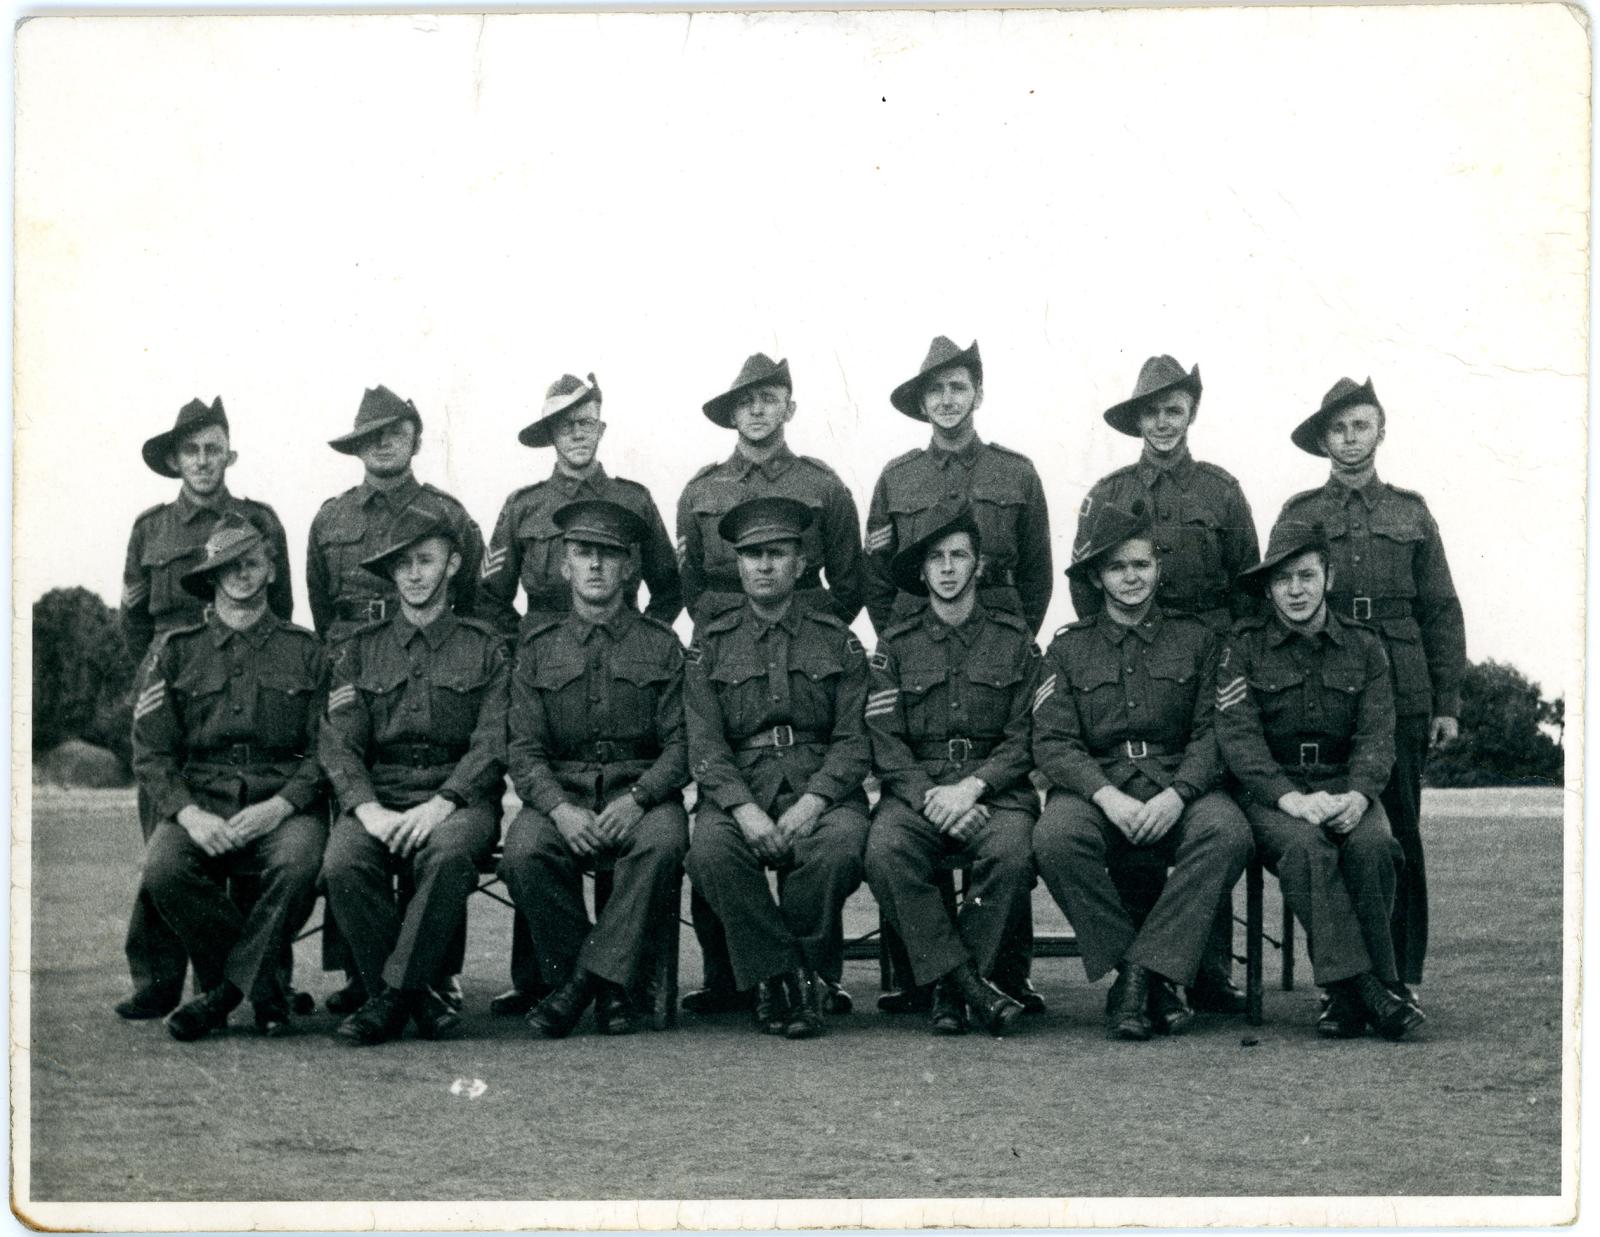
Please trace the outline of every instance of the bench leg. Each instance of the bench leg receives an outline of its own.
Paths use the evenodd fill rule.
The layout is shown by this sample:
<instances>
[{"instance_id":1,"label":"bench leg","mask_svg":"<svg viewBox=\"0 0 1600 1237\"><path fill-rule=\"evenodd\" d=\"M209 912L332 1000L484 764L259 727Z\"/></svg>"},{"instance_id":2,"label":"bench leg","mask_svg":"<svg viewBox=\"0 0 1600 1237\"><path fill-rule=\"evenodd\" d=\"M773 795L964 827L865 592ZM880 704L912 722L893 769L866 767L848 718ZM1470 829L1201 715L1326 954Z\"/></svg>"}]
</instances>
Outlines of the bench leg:
<instances>
[{"instance_id":1,"label":"bench leg","mask_svg":"<svg viewBox=\"0 0 1600 1237\"><path fill-rule=\"evenodd\" d=\"M1263 1021L1263 870L1259 860L1252 857L1246 871L1247 923L1246 994L1247 998L1246 1021L1250 1026L1261 1026Z\"/></svg>"},{"instance_id":2,"label":"bench leg","mask_svg":"<svg viewBox=\"0 0 1600 1237\"><path fill-rule=\"evenodd\" d=\"M1281 941L1281 986L1284 991L1293 991L1295 984L1295 958L1295 928L1293 916L1286 902L1283 907L1283 919Z\"/></svg>"}]
</instances>

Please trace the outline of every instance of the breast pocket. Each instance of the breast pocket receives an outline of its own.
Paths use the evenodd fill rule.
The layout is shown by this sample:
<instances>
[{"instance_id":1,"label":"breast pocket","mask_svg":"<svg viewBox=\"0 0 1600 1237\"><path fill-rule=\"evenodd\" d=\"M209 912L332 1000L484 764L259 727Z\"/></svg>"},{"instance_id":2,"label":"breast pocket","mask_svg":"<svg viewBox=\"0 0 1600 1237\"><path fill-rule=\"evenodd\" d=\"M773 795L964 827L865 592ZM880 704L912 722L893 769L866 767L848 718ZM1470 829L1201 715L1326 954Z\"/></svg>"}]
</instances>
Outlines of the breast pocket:
<instances>
[{"instance_id":1,"label":"breast pocket","mask_svg":"<svg viewBox=\"0 0 1600 1237\"><path fill-rule=\"evenodd\" d=\"M1414 560L1426 535L1420 521L1402 514L1379 511L1374 516L1372 524L1371 553L1373 561L1364 577L1372 581L1370 588L1373 594L1389 597L1412 597L1416 593Z\"/></svg>"},{"instance_id":2,"label":"breast pocket","mask_svg":"<svg viewBox=\"0 0 1600 1237\"><path fill-rule=\"evenodd\" d=\"M430 738L436 743L461 744L468 741L477 722L482 697L491 676L487 668L479 666L437 668L431 678L432 725Z\"/></svg>"},{"instance_id":3,"label":"breast pocket","mask_svg":"<svg viewBox=\"0 0 1600 1237\"><path fill-rule=\"evenodd\" d=\"M171 685L175 710L185 730L192 734L197 728L209 722L226 722L227 701L226 690L229 680L226 667L220 663L196 664L192 662L182 667ZM241 712L240 721L244 720Z\"/></svg>"},{"instance_id":4,"label":"breast pocket","mask_svg":"<svg viewBox=\"0 0 1600 1237\"><path fill-rule=\"evenodd\" d=\"M308 744L315 724L315 698L318 686L305 667L290 666L267 667L259 674L257 682L256 723L260 742L265 746L303 748Z\"/></svg>"},{"instance_id":5,"label":"breast pocket","mask_svg":"<svg viewBox=\"0 0 1600 1237\"><path fill-rule=\"evenodd\" d=\"M541 507L524 513L514 532L521 554L521 582L530 599L552 595L564 598L568 595L568 585L560 576L560 564L563 545L560 532L551 518L551 510Z\"/></svg>"},{"instance_id":6,"label":"breast pocket","mask_svg":"<svg viewBox=\"0 0 1600 1237\"><path fill-rule=\"evenodd\" d=\"M906 720L906 736L912 738L945 736L948 730L948 714L945 695L946 677L945 673L926 668L917 668L902 672L899 698Z\"/></svg>"},{"instance_id":7,"label":"breast pocket","mask_svg":"<svg viewBox=\"0 0 1600 1237\"><path fill-rule=\"evenodd\" d=\"M546 739L557 745L592 734L592 713L582 677L585 671L585 662L577 658L540 659L532 678L532 683L543 707L546 718L553 732ZM509 723L514 733L518 729L519 719L514 711Z\"/></svg>"},{"instance_id":8,"label":"breast pocket","mask_svg":"<svg viewBox=\"0 0 1600 1237\"><path fill-rule=\"evenodd\" d=\"M200 612L200 604L195 597L181 588L178 578L191 561L198 561L198 553L189 547L158 543L147 543L144 547L140 559L141 570L149 583L148 609L151 616L156 618L186 611Z\"/></svg>"},{"instance_id":9,"label":"breast pocket","mask_svg":"<svg viewBox=\"0 0 1600 1237\"><path fill-rule=\"evenodd\" d=\"M1327 711L1324 721L1329 733L1343 735L1353 734L1357 715L1360 695L1365 683L1365 671L1363 666L1327 665L1321 672L1323 708Z\"/></svg>"},{"instance_id":10,"label":"breast pocket","mask_svg":"<svg viewBox=\"0 0 1600 1237\"><path fill-rule=\"evenodd\" d=\"M970 496L974 518L980 529L983 553L992 571L1011 570L1016 564L1018 555L1019 531L1025 507L1024 497L1021 492L989 481L980 480L973 485Z\"/></svg>"},{"instance_id":11,"label":"breast pocket","mask_svg":"<svg viewBox=\"0 0 1600 1237\"><path fill-rule=\"evenodd\" d=\"M819 649L805 649L795 655L791 663L790 682L795 725L809 729L831 730L835 717L835 707L845 667L842 658L831 650Z\"/></svg>"},{"instance_id":12,"label":"breast pocket","mask_svg":"<svg viewBox=\"0 0 1600 1237\"><path fill-rule=\"evenodd\" d=\"M921 488L902 486L891 490L886 499L886 508L896 535L896 546L903 548L933 529L932 510L939 500L939 492L931 487Z\"/></svg>"},{"instance_id":13,"label":"breast pocket","mask_svg":"<svg viewBox=\"0 0 1600 1237\"><path fill-rule=\"evenodd\" d=\"M698 566L707 574L737 577L735 556L718 531L718 525L722 517L744 497L739 488L731 484L720 483L702 488L691 500L690 510L699 532L702 546L702 561Z\"/></svg>"},{"instance_id":14,"label":"breast pocket","mask_svg":"<svg viewBox=\"0 0 1600 1237\"><path fill-rule=\"evenodd\" d=\"M1377 624L1383 632L1390 657L1397 705L1403 708L1413 708L1418 698L1426 698L1431 690L1431 677L1429 672L1419 624L1414 618L1386 619Z\"/></svg>"},{"instance_id":15,"label":"breast pocket","mask_svg":"<svg viewBox=\"0 0 1600 1237\"><path fill-rule=\"evenodd\" d=\"M1306 728L1303 703L1305 677L1302 672L1287 667L1277 668L1269 667L1255 670L1248 677L1248 683L1266 730L1294 733Z\"/></svg>"},{"instance_id":16,"label":"breast pocket","mask_svg":"<svg viewBox=\"0 0 1600 1237\"><path fill-rule=\"evenodd\" d=\"M969 664L966 673L967 717L963 728L973 734L989 736L1000 735L1010 715L1015 695L1023 673L1019 667L1000 663L996 664Z\"/></svg>"},{"instance_id":17,"label":"breast pocket","mask_svg":"<svg viewBox=\"0 0 1600 1237\"><path fill-rule=\"evenodd\" d=\"M1226 583L1221 554L1221 518L1209 505L1186 494L1178 506L1178 522L1163 528L1163 591L1172 595L1191 594L1205 588L1222 588Z\"/></svg>"},{"instance_id":18,"label":"breast pocket","mask_svg":"<svg viewBox=\"0 0 1600 1237\"><path fill-rule=\"evenodd\" d=\"M367 530L366 514L359 511L342 511L318 527L317 536L318 551L336 592L344 575L360 567Z\"/></svg>"},{"instance_id":19,"label":"breast pocket","mask_svg":"<svg viewBox=\"0 0 1600 1237\"><path fill-rule=\"evenodd\" d=\"M611 702L608 738L633 738L656 734L656 710L659 699L672 675L672 667L642 660L618 660L612 665Z\"/></svg>"},{"instance_id":20,"label":"breast pocket","mask_svg":"<svg viewBox=\"0 0 1600 1237\"><path fill-rule=\"evenodd\" d=\"M1187 742L1199 684L1199 667L1190 659L1170 656L1151 660L1148 670L1153 693L1152 708L1155 721L1170 730L1175 741Z\"/></svg>"},{"instance_id":21,"label":"breast pocket","mask_svg":"<svg viewBox=\"0 0 1600 1237\"><path fill-rule=\"evenodd\" d=\"M1097 730L1114 725L1121 726L1123 694L1117 668L1113 665L1092 663L1072 665L1065 677L1070 686L1074 704L1085 739L1093 741Z\"/></svg>"},{"instance_id":22,"label":"breast pocket","mask_svg":"<svg viewBox=\"0 0 1600 1237\"><path fill-rule=\"evenodd\" d=\"M369 712L372 734L393 733L403 720L402 714L409 713L411 733L420 733L426 724L421 714L421 697L408 691L409 680L408 669L404 664L389 665L365 665L355 679L355 685ZM407 709L408 703L416 707Z\"/></svg>"}]
</instances>

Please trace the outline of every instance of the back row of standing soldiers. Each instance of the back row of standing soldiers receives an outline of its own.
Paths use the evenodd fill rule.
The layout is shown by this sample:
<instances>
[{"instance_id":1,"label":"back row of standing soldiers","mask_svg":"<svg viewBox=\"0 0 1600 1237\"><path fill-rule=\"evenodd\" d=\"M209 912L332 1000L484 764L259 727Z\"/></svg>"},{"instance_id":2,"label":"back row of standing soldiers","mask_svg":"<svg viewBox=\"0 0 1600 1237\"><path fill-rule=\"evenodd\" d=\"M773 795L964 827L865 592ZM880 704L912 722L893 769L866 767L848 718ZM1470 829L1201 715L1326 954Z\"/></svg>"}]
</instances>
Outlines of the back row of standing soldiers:
<instances>
[{"instance_id":1,"label":"back row of standing soldiers","mask_svg":"<svg viewBox=\"0 0 1600 1237\"><path fill-rule=\"evenodd\" d=\"M551 386L539 417L518 435L524 446L556 448L552 476L509 496L486 549L465 507L412 473L422 425L416 406L379 387L365 393L352 431L330 444L364 463L364 482L325 504L312 523L307 572L314 626L336 648L361 626L386 620L397 608L395 585L362 565L391 545L398 521L421 502L445 514L463 562L451 588L454 612L488 621L509 638L571 608L556 510L580 499L604 499L631 510L642 522L637 574L649 591L646 615L669 623L686 604L699 630L744 602L735 550L718 526L741 501L765 496L796 500L812 514L800 536L806 569L797 582L800 602L849 623L864 605L881 636L928 604L895 582L895 555L928 535L959 505L969 510L984 559L976 595L987 611L1015 616L1035 636L1050 600L1054 579L1044 487L1027 457L977 437L975 418L984 396L978 345L963 349L940 336L916 373L890 395L894 408L931 426L931 444L890 462L875 486L863 541L854 502L840 478L822 462L788 450L784 428L796 411L787 363L749 357L730 389L704 405L707 418L738 433L735 452L694 475L678 502L676 552L648 490L605 473L596 455L604 430L599 385L567 375ZM1394 950L1405 982L1420 983L1428 927L1419 819L1421 772L1429 745L1453 737L1465 654L1462 619L1436 526L1420 496L1379 481L1374 468L1385 416L1371 385L1341 379L1291 437L1302 449L1332 461L1328 483L1291 499L1275 524L1318 524L1328 537L1331 613L1379 630L1393 668L1396 760L1381 797L1405 858L1393 918ZM1161 562L1158 602L1221 633L1262 605L1238 577L1260 559L1253 521L1240 486L1226 470L1194 459L1187 444L1202 393L1198 368L1186 372L1169 356L1143 365L1132 396L1104 414L1111 427L1144 440L1140 459L1097 482L1080 509L1079 549L1102 510L1144 508ZM238 513L262 529L278 567L267 592L271 611L286 620L293 604L284 534L270 507L228 494L224 474L234 459L221 400L185 406L173 429L146 442L143 458L154 471L183 481L177 500L145 512L135 523L124 576L123 617L130 648L142 656L158 634L194 623L202 606L179 582L219 520ZM136 991L118 1010L129 1016L160 1016L179 1003L185 967L183 946L143 890L127 938ZM743 1002L718 924L696 886L695 921L705 955L706 987L684 1001L704 1013ZM1198 1008L1237 1009L1239 996L1229 977L1231 919L1225 903L1191 996ZM1004 931L990 978L1029 1008L1041 1007L1027 980L1029 916L1025 901ZM520 920L513 947L513 989L495 1002L499 1010L530 1009L543 991L538 956ZM1087 619L1102 605L1100 588L1080 574L1072 577L1073 606ZM330 1003L348 1013L369 996L351 959L352 983ZM821 968L826 1007L849 1007L835 967ZM161 818L142 784L140 820L149 838ZM459 967L459 941L444 953L442 973ZM450 973L435 983L449 1003L455 990ZM523 617L512 608L519 584L528 598Z\"/></svg>"}]
</instances>

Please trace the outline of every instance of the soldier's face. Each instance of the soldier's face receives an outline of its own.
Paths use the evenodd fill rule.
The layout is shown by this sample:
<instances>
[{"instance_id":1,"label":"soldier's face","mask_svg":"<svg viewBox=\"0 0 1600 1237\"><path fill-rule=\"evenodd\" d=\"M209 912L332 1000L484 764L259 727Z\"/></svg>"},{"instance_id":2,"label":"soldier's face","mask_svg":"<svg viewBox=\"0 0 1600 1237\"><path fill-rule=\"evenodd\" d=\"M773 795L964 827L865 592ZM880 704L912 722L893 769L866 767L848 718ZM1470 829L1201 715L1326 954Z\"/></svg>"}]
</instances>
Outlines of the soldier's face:
<instances>
[{"instance_id":1,"label":"soldier's face","mask_svg":"<svg viewBox=\"0 0 1600 1237\"><path fill-rule=\"evenodd\" d=\"M973 548L971 533L959 531L939 540L930 548L923 561L922 577L932 594L943 601L951 601L961 596L972 584L978 571L979 559Z\"/></svg>"},{"instance_id":2,"label":"soldier's face","mask_svg":"<svg viewBox=\"0 0 1600 1237\"><path fill-rule=\"evenodd\" d=\"M246 605L257 598L275 579L275 567L265 545L257 545L233 562L220 569L216 576L216 591L236 604Z\"/></svg>"},{"instance_id":3,"label":"soldier's face","mask_svg":"<svg viewBox=\"0 0 1600 1237\"><path fill-rule=\"evenodd\" d=\"M368 473L380 477L398 476L408 470L418 447L417 426L408 418L402 418L369 435L360 441L358 455Z\"/></svg>"},{"instance_id":4,"label":"soldier's face","mask_svg":"<svg viewBox=\"0 0 1600 1237\"><path fill-rule=\"evenodd\" d=\"M1139 413L1139 429L1146 445L1156 454L1165 455L1176 451L1185 443L1188 430L1194 417L1194 400L1189 391L1170 391L1146 403Z\"/></svg>"},{"instance_id":5,"label":"soldier's face","mask_svg":"<svg viewBox=\"0 0 1600 1237\"><path fill-rule=\"evenodd\" d=\"M1343 468L1361 468L1373 458L1384 437L1383 417L1380 410L1370 405L1356 405L1339 411L1330 418L1324 433L1323 445L1330 458Z\"/></svg>"},{"instance_id":6,"label":"soldier's face","mask_svg":"<svg viewBox=\"0 0 1600 1237\"><path fill-rule=\"evenodd\" d=\"M631 559L629 552L613 546L577 541L567 541L560 571L578 597L591 604L608 605L618 596L626 580Z\"/></svg>"},{"instance_id":7,"label":"soldier's face","mask_svg":"<svg viewBox=\"0 0 1600 1237\"><path fill-rule=\"evenodd\" d=\"M1302 625L1315 621L1322 610L1329 579L1328 567L1321 553L1312 549L1286 561L1273 571L1269 585L1270 598L1281 617L1291 625Z\"/></svg>"},{"instance_id":8,"label":"soldier's face","mask_svg":"<svg viewBox=\"0 0 1600 1237\"><path fill-rule=\"evenodd\" d=\"M441 535L424 539L409 547L395 558L391 569L393 581L402 599L415 608L425 608L438 597L461 566L461 557Z\"/></svg>"},{"instance_id":9,"label":"soldier's face","mask_svg":"<svg viewBox=\"0 0 1600 1237\"><path fill-rule=\"evenodd\" d=\"M981 403L982 391L975 383L967 366L955 366L935 373L924 384L921 397L922 411L932 425L948 433L961 430L971 418Z\"/></svg>"},{"instance_id":10,"label":"soldier's face","mask_svg":"<svg viewBox=\"0 0 1600 1237\"><path fill-rule=\"evenodd\" d=\"M1137 609L1154 595L1160 576L1160 567L1153 543L1146 538L1134 538L1120 544L1102 559L1098 571L1100 583L1107 600L1128 609Z\"/></svg>"},{"instance_id":11,"label":"soldier's face","mask_svg":"<svg viewBox=\"0 0 1600 1237\"><path fill-rule=\"evenodd\" d=\"M224 483L226 470L236 461L236 454L230 448L228 432L220 426L212 425L195 431L185 436L168 456L169 466L180 475L184 488L197 497L207 497L217 492Z\"/></svg>"},{"instance_id":12,"label":"soldier's face","mask_svg":"<svg viewBox=\"0 0 1600 1237\"><path fill-rule=\"evenodd\" d=\"M599 416L599 405L592 400L558 420L553 437L553 445L562 463L574 470L584 469L593 461L605 427Z\"/></svg>"},{"instance_id":13,"label":"soldier's face","mask_svg":"<svg viewBox=\"0 0 1600 1237\"><path fill-rule=\"evenodd\" d=\"M770 602L782 601L793 593L798 579L805 569L806 562L798 539L770 542L737 550L737 559L743 590L755 601Z\"/></svg>"},{"instance_id":14,"label":"soldier's face","mask_svg":"<svg viewBox=\"0 0 1600 1237\"><path fill-rule=\"evenodd\" d=\"M781 385L772 384L755 387L743 392L734 406L733 417L734 426L743 440L754 446L764 443L780 430L793 416L795 407L790 391Z\"/></svg>"}]
</instances>

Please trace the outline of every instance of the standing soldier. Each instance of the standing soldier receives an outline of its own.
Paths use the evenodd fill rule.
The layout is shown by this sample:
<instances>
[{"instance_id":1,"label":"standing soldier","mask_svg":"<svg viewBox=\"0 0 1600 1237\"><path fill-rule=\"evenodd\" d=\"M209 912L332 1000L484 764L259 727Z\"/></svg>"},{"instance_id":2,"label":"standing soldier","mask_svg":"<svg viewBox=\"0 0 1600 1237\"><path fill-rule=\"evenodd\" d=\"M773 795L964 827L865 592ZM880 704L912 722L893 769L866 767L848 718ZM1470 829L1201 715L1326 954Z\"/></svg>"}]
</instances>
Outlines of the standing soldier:
<instances>
[{"instance_id":1,"label":"standing soldier","mask_svg":"<svg viewBox=\"0 0 1600 1237\"><path fill-rule=\"evenodd\" d=\"M905 416L931 425L931 444L890 461L875 484L867 519L866 556L867 607L875 630L881 635L894 623L927 606L926 598L897 589L891 568L896 553L927 535L952 505L971 505L984 550L984 571L978 582L978 598L987 610L1019 615L1036 638L1053 593L1054 575L1047 504L1038 474L1028 458L999 444L982 442L975 430L975 415L983 400L983 365L976 340L964 351L946 336L934 337L918 373L891 392L891 404ZM1031 900L1020 907L993 979L1031 1013L1044 1013L1045 1004L1028 979L1032 946ZM897 1012L917 1007L919 999L914 990L884 994L879 1008Z\"/></svg>"},{"instance_id":2,"label":"standing soldier","mask_svg":"<svg viewBox=\"0 0 1600 1237\"><path fill-rule=\"evenodd\" d=\"M736 553L716 532L722 518L738 504L751 498L777 496L797 500L813 512L802 541L806 569L796 585L797 603L823 603L848 625L859 614L864 600L860 528L856 504L839 476L818 458L795 455L786 444L786 426L796 412L788 364L758 353L747 358L731 388L703 405L703 413L716 425L738 431L733 456L700 469L691 479L679 499L676 522L684 597L696 625L744 603ZM697 888L691 898L692 917L703 955L705 987L685 995L683 1008L696 1013L712 1013L740 1007L728 966L722 931ZM829 1012L848 1012L852 1000L839 985L840 973L824 974Z\"/></svg>"},{"instance_id":3,"label":"standing soldier","mask_svg":"<svg viewBox=\"0 0 1600 1237\"><path fill-rule=\"evenodd\" d=\"M202 621L163 635L141 676L133 729L134 765L159 822L150 841L144 887L181 940L195 971L199 996L170 1015L167 1028L175 1038L192 1041L224 1026L231 1010L249 995L259 1030L274 1036L289 1032L289 1005L277 967L295 929L310 913L328 829L316 807L323 784L314 746L323 680L323 658L317 637L269 612L268 596L278 569L271 544L254 524L230 515L208 537L202 561L181 576L182 587L211 607ZM259 894L247 914L240 914L225 885L236 874L259 879Z\"/></svg>"},{"instance_id":4,"label":"standing soldier","mask_svg":"<svg viewBox=\"0 0 1600 1237\"><path fill-rule=\"evenodd\" d=\"M795 589L809 567L801 546L814 509L792 498L770 497L740 502L719 521L716 531L735 551L746 598L741 607L712 616L700 627L687 658L685 694L691 768L700 794L688 859L689 872L725 928L735 983L740 990L754 990L756 1022L771 1033L806 1039L824 1031L820 975L838 974L842 965L841 907L862 880L862 854L868 827L862 782L870 763L863 719L867 671L861 646L841 619L825 607L796 605ZM780 903L774 902L766 884L766 868L779 871Z\"/></svg>"},{"instance_id":5,"label":"standing soldier","mask_svg":"<svg viewBox=\"0 0 1600 1237\"><path fill-rule=\"evenodd\" d=\"M1387 1038L1398 1040L1425 1019L1399 978L1390 927L1398 853L1379 796L1393 769L1395 719L1390 665L1383 639L1367 627L1340 617L1327 602L1338 575L1321 527L1285 519L1273 528L1265 561L1245 574L1245 583L1267 588L1273 612L1239 624L1219 665L1215 729L1222 756L1243 787L1245 807L1264 863L1277 873L1284 900L1306 929L1315 982L1328 993L1318 1032L1334 1039L1360 1036L1369 1023Z\"/></svg>"},{"instance_id":6,"label":"standing soldier","mask_svg":"<svg viewBox=\"0 0 1600 1237\"><path fill-rule=\"evenodd\" d=\"M238 455L231 449L228 421L219 396L209 405L193 399L178 412L173 428L144 442L143 460L157 475L182 481L177 500L146 509L134 522L125 563L120 615L124 637L131 659L142 662L156 636L200 620L203 603L179 585L181 573L225 516L243 517L261 529L276 562L275 578L267 587L267 604L279 619L290 620L294 606L285 532L274 511L265 504L231 495L224 478ZM134 1020L165 1017L182 999L186 962L184 946L141 887L130 920L124 946L135 991L114 1008L121 1017ZM140 828L147 844L159 820L142 785L138 797Z\"/></svg>"},{"instance_id":7,"label":"standing soldier","mask_svg":"<svg viewBox=\"0 0 1600 1237\"><path fill-rule=\"evenodd\" d=\"M525 625L564 614L572 607L561 533L552 517L565 503L588 498L609 500L630 509L645 523L646 532L639 545L640 570L628 583L625 599L630 608L636 604L639 576L650 591L646 615L670 626L682 608L682 588L673 546L649 490L634 481L608 475L596 457L606 426L601 419L602 394L592 372L585 382L567 373L549 387L539 418L519 432L518 441L530 448L554 446L557 458L551 477L511 493L500 512L481 570L480 609L515 640L519 622L513 605L519 582L527 598ZM512 987L490 1000L491 1012L504 1015L526 1014L546 991L523 912L514 914L511 957Z\"/></svg>"},{"instance_id":8,"label":"standing soldier","mask_svg":"<svg viewBox=\"0 0 1600 1237\"><path fill-rule=\"evenodd\" d=\"M1148 358L1140 370L1132 397L1104 411L1104 420L1119 432L1144 440L1140 460L1106 475L1091 490L1080 508L1080 542L1099 508L1110 503L1127 510L1140 501L1151 516L1153 541L1162 561L1157 602L1166 611L1196 615L1224 637L1234 620L1253 613L1257 600L1236 586L1237 575L1259 561L1259 543L1250 507L1237 480L1221 467L1193 459L1187 436L1198 414L1202 385L1197 365L1186 373L1173 357L1164 355ZM1244 1011L1244 995L1232 981L1233 912L1231 895L1222 902L1190 998L1198 1011L1238 1014ZM1074 608L1079 618L1090 618L1101 604L1101 591L1082 574L1069 585ZM1128 875L1130 882L1153 893L1160 888L1160 873L1148 872ZM1159 850L1129 857L1132 862L1159 859Z\"/></svg>"},{"instance_id":9,"label":"standing soldier","mask_svg":"<svg viewBox=\"0 0 1600 1237\"><path fill-rule=\"evenodd\" d=\"M315 630L333 646L367 622L388 618L398 601L389 578L363 570L363 562L390 544L399 519L420 502L445 515L463 563L452 587L453 608L462 615L475 615L483 545L478 527L458 500L414 476L411 464L421 445L422 420L414 404L381 385L365 391L351 432L329 442L334 451L360 458L365 472L362 483L325 502L312 521L308 547L307 586ZM344 968L349 982L326 1000L329 1011L345 1015L359 1008L367 997L335 923L329 919L324 926L323 961L325 969ZM457 942L446 962L449 978L439 982L446 998L459 1007L461 990L455 976L461 964L461 942Z\"/></svg>"},{"instance_id":10,"label":"standing soldier","mask_svg":"<svg viewBox=\"0 0 1600 1237\"><path fill-rule=\"evenodd\" d=\"M677 911L689 827L680 792L689 783L683 713L683 654L669 625L638 614L626 599L637 577L637 555L652 535L649 524L626 505L601 499L584 499L556 508L551 517L564 542L560 573L570 587L571 611L525 624L513 676L509 753L511 779L525 805L507 832L501 872L520 910L535 930L539 970L558 986L530 1014L530 1023L552 1039L570 1034L591 1002L603 1033L624 1035L637 1029L640 1014L629 995L657 925ZM614 871L612 894L591 928L584 902L582 873L602 863Z\"/></svg>"},{"instance_id":11,"label":"standing soldier","mask_svg":"<svg viewBox=\"0 0 1600 1237\"><path fill-rule=\"evenodd\" d=\"M1321 522L1328 540L1331 571L1327 606L1340 617L1371 624L1383 637L1393 669L1396 721L1394 766L1380 797L1405 860L1395 901L1392 926L1397 962L1404 984L1421 984L1428 933L1427 891L1420 821L1422 776L1430 746L1456 739L1466 661L1464 621L1437 525L1421 495L1380 481L1375 470L1376 453L1385 436L1385 414L1369 379L1359 386L1343 377L1326 394L1319 409L1292 432L1292 440L1302 451L1331 460L1326 484L1290 498L1278 521Z\"/></svg>"},{"instance_id":12,"label":"standing soldier","mask_svg":"<svg viewBox=\"0 0 1600 1237\"><path fill-rule=\"evenodd\" d=\"M1092 510L1080 532L1068 578L1101 590L1103 602L1055 635L1033 711L1034 760L1052 785L1033 843L1039 871L1078 933L1086 973L1092 982L1114 967L1119 972L1106 1001L1110 1037L1146 1041L1153 1032L1179 1033L1192 1017L1179 989L1193 982L1216 912L1248 861L1251 831L1237 806L1219 789L1222 769L1212 729L1212 698L1219 637L1194 615L1167 611L1156 602L1165 564L1157 549L1148 512L1140 501L1130 511L1107 503ZM1153 863L1126 860L1140 851L1153 856Z\"/></svg>"},{"instance_id":13,"label":"standing soldier","mask_svg":"<svg viewBox=\"0 0 1600 1237\"><path fill-rule=\"evenodd\" d=\"M320 739L321 760L342 807L330 838L322 876L332 911L344 927L368 1000L337 1029L348 1042L366 1046L397 1038L411 1018L424 1038L443 1038L459 1031L459 1015L433 988L453 941L464 928L467 898L476 886L477 865L489 856L499 833L499 804L505 766L509 658L502 635L489 623L453 614L446 601L451 580L464 568L452 512L418 505L400 517L387 546L364 562L365 569L390 581L399 598L395 612L356 631L334 655L333 683ZM391 885L396 871L411 884L412 896L401 912Z\"/></svg>"},{"instance_id":14,"label":"standing soldier","mask_svg":"<svg viewBox=\"0 0 1600 1237\"><path fill-rule=\"evenodd\" d=\"M888 628L872 658L866 714L875 770L884 788L867 839L866 872L875 897L906 947L913 978L920 985L935 984L931 1029L938 1036L964 1033L968 1010L992 1035L1001 1036L1023 1012L1022 1005L989 983L1008 929L1027 905L1034 879L1031 837L1039 799L1031 785L1030 708L1038 685L1039 651L1021 617L982 606L976 595L982 563L982 535L969 507L964 507L896 554L891 566L894 583L904 593L929 597L929 608ZM937 880L939 861L956 854L970 870L959 915L953 922Z\"/></svg>"}]
</instances>

